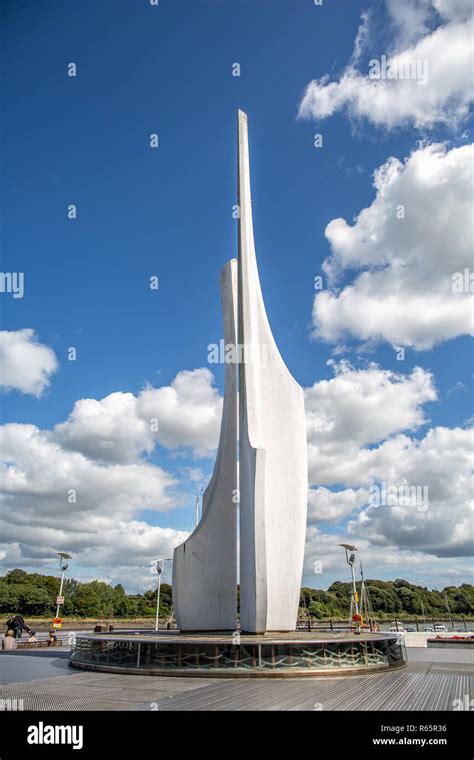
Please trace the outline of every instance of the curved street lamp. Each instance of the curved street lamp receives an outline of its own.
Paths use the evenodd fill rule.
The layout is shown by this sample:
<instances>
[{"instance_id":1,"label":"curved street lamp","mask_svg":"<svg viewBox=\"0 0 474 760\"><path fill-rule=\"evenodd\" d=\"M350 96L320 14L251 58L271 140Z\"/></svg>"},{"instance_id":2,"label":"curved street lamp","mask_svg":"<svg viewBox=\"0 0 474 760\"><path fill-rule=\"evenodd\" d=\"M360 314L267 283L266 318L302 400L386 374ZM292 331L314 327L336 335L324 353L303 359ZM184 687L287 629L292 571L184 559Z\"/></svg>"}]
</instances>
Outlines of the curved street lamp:
<instances>
[{"instance_id":1,"label":"curved street lamp","mask_svg":"<svg viewBox=\"0 0 474 760\"><path fill-rule=\"evenodd\" d=\"M156 568L158 575L157 603L156 612L155 631L158 631L159 627L159 609L160 597L161 577L164 567L164 563L167 561L171 561L171 558L162 558L156 560Z\"/></svg>"},{"instance_id":2,"label":"curved street lamp","mask_svg":"<svg viewBox=\"0 0 474 760\"><path fill-rule=\"evenodd\" d=\"M347 564L350 566L351 570L352 587L353 591L352 593L354 606L356 615L359 615L358 598L354 573L354 565L356 558L355 552L357 551L357 548L353 545L343 543L338 545L345 549L346 559ZM360 625L359 628L360 631Z\"/></svg>"},{"instance_id":3,"label":"curved street lamp","mask_svg":"<svg viewBox=\"0 0 474 760\"><path fill-rule=\"evenodd\" d=\"M72 559L72 555L64 552L55 552L59 557L60 568L62 572L60 587L58 598L59 600L62 596L63 586L65 573L69 566L64 560ZM60 608L61 604L57 603L56 613L55 617L58 618L59 616Z\"/></svg>"}]
</instances>

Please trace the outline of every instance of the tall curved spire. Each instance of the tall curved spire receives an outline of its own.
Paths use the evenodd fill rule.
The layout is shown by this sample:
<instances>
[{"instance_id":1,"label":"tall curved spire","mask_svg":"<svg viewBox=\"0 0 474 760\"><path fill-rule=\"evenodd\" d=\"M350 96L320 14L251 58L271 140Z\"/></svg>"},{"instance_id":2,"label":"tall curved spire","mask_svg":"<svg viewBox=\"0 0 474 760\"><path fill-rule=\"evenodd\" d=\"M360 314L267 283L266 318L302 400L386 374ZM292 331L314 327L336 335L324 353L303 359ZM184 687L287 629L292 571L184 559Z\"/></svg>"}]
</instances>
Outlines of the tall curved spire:
<instances>
[{"instance_id":1,"label":"tall curved spire","mask_svg":"<svg viewBox=\"0 0 474 760\"><path fill-rule=\"evenodd\" d=\"M237 426L237 376L235 363L225 364L224 404L218 452L213 475L203 497L203 517L197 528L185 542L175 549L173 571L173 597L178 627L183 630L233 630L236 626L237 538L236 494L237 490L237 427L239 434L240 553L240 626L243 631L257 633L295 630L303 565L307 504L307 461L306 428L303 392L286 367L275 343L264 306L255 253L251 200L247 116L243 111L238 111L239 258L228 263L221 278L225 344L236 345L236 321L238 325L238 349L235 353L239 360L239 422Z\"/></svg>"},{"instance_id":2,"label":"tall curved spire","mask_svg":"<svg viewBox=\"0 0 474 760\"><path fill-rule=\"evenodd\" d=\"M240 404L239 437L240 529L240 609L241 629L248 632L283 631L295 630L303 566L307 507L307 458L306 425L303 392L286 367L275 343L264 306L255 254L251 199L247 117L244 112L238 111L239 272L239 343L243 348L243 360L239 367Z\"/></svg>"}]
</instances>

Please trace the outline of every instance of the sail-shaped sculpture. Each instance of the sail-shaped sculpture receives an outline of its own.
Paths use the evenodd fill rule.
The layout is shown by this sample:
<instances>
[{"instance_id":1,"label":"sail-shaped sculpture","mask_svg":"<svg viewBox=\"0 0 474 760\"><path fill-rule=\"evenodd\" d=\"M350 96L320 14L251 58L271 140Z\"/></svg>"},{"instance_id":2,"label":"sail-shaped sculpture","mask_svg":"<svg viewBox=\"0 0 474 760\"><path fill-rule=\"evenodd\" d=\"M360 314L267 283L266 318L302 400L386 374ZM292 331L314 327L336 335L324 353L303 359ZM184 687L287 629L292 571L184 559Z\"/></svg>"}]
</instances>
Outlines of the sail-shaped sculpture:
<instances>
[{"instance_id":1,"label":"sail-shaped sculpture","mask_svg":"<svg viewBox=\"0 0 474 760\"><path fill-rule=\"evenodd\" d=\"M251 201L247 115L239 110L238 117L239 147L238 153L239 219L239 343L243 348L244 358L239 367L240 405L239 471L240 493L240 628L246 632L284 631L295 630L303 566L307 507L307 456L306 425L303 392L285 366L272 335L262 296L255 254Z\"/></svg>"},{"instance_id":2,"label":"sail-shaped sculpture","mask_svg":"<svg viewBox=\"0 0 474 760\"><path fill-rule=\"evenodd\" d=\"M307 500L307 448L303 392L284 364L271 332L262 296L255 254L251 203L247 115L239 110L238 122L239 259L229 263L223 273L222 294L226 345L236 344L235 309L238 301L238 348L234 353L239 359L239 481L240 503L240 627L243 632L293 631L296 624L304 555ZM234 629L236 621L237 537L235 504L237 455L237 396L235 364L226 364L224 402L220 440L214 473L203 498L203 519L193 534L175 550L173 570L173 597L178 627L184 630L211 630Z\"/></svg>"},{"instance_id":3,"label":"sail-shaped sculpture","mask_svg":"<svg viewBox=\"0 0 474 760\"><path fill-rule=\"evenodd\" d=\"M175 549L173 561L173 600L177 626L182 630L234 630L236 626L237 604L237 459L237 405L236 362L227 362L225 366L223 412L218 450L213 475L203 495L201 521L188 539ZM224 340L226 345L236 346L237 290L237 261L233 258L224 268L221 275L221 295L224 326Z\"/></svg>"},{"instance_id":4,"label":"sail-shaped sculpture","mask_svg":"<svg viewBox=\"0 0 474 760\"><path fill-rule=\"evenodd\" d=\"M372 632L355 640L352 633L330 641L317 635L305 637L303 647L308 656L301 657L302 637L285 633L296 627L304 554L307 494L307 452L303 392L286 367L273 338L262 297L254 245L250 183L247 116L238 111L238 156L239 224L238 261L228 262L221 276L224 335L225 386L220 436L214 472L203 497L203 519L186 541L175 549L173 571L173 601L179 632L163 631L138 643L134 670L165 676L265 677L322 675L337 671L341 674L402 667L406 664L403 643L393 634ZM130 636L108 635L107 650L102 651L93 635L79 635L70 660L77 667L115 671L114 655L130 645ZM237 632L237 505L240 500L240 636ZM90 662L91 646L94 650L94 664ZM368 663L367 646L373 652ZM325 657L320 657L322 643Z\"/></svg>"}]
</instances>

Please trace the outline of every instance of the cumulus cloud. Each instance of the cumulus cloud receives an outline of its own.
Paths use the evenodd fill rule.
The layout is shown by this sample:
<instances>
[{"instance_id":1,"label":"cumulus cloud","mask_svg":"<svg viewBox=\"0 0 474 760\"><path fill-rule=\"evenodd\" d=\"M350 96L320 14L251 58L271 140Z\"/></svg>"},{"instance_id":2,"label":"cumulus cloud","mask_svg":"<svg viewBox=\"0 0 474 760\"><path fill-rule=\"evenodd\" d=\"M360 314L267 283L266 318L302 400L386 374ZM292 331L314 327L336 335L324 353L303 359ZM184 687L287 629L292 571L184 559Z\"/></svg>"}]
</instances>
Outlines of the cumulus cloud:
<instances>
[{"instance_id":1,"label":"cumulus cloud","mask_svg":"<svg viewBox=\"0 0 474 760\"><path fill-rule=\"evenodd\" d=\"M402 431L413 432L428 422L423 406L438 399L432 374L417 366L407 375L383 369L373 363L362 369L355 369L347 361L329 362L335 375L332 379L319 381L305 391L310 492L309 499L309 521L337 520L349 514L364 503L370 483L382 473L387 477L389 459L398 457L398 449L412 440L407 436L398 436ZM331 491L324 486L338 487L338 491Z\"/></svg>"},{"instance_id":2,"label":"cumulus cloud","mask_svg":"<svg viewBox=\"0 0 474 760\"><path fill-rule=\"evenodd\" d=\"M123 463L133 461L144 451L151 452L155 444L154 437L148 425L137 415L137 398L131 393L116 392L100 400L92 399L82 399L76 402L70 415L65 422L57 425L54 430L55 438L63 448L81 452L87 457L104 461Z\"/></svg>"},{"instance_id":3,"label":"cumulus cloud","mask_svg":"<svg viewBox=\"0 0 474 760\"><path fill-rule=\"evenodd\" d=\"M468 497L472 488L472 430L435 427L420 435L420 428L428 423L424 406L437 398L432 375L418 367L409 376L387 372L374 365L356 371L346 363L334 364L335 377L306 390L310 484L306 568L309 573L314 559L324 559L326 569L341 566L334 536L321 533L317 523L347 521L348 540L367 550L376 566L424 567L456 580L456 571L448 557L456 557L459 569L472 550L472 502ZM469 278L472 256L472 169L474 153L472 144L451 149L445 144L423 142L404 161L391 157L374 172L375 199L352 220L333 219L324 230L332 251L323 266L328 288L316 294L313 306L314 337L336 344L335 353L345 350L351 340L372 344L385 340L398 350L403 346L425 351L446 340L473 333L473 299ZM378 5L363 14L350 61L338 79L331 81L328 74L308 84L299 108L299 117L321 120L343 111L355 122L364 119L387 130L401 126L414 126L425 131L441 125L457 128L467 115L474 96L472 77L473 49L472 3L468 0L385 0L383 19ZM370 489L383 484L404 488L416 486L428 494L426 505L400 498L393 504L373 504ZM391 77L382 70L382 55Z\"/></svg>"},{"instance_id":4,"label":"cumulus cloud","mask_svg":"<svg viewBox=\"0 0 474 760\"><path fill-rule=\"evenodd\" d=\"M58 370L58 361L52 349L40 343L32 329L25 329L16 331L0 331L0 387L5 391L17 390L23 393L39 397L50 384L50 378Z\"/></svg>"},{"instance_id":5,"label":"cumulus cloud","mask_svg":"<svg viewBox=\"0 0 474 760\"><path fill-rule=\"evenodd\" d=\"M472 476L473 456L473 429L467 429L438 427L429 431L422 440L413 440L403 436L394 441L389 451L384 449L387 444L380 447L379 456L373 458L366 473L374 479L396 485L404 483L426 488L427 501L416 503L408 499L397 499L395 504L369 504L349 526L349 533L362 534L375 545L394 545L406 549L422 550L440 557L471 556L473 548L472 526L473 522Z\"/></svg>"},{"instance_id":6,"label":"cumulus cloud","mask_svg":"<svg viewBox=\"0 0 474 760\"><path fill-rule=\"evenodd\" d=\"M429 349L436 343L466 334L473 334L473 294L453 287L453 276L470 268L472 255L471 216L473 145L448 150L443 144L419 146L403 163L392 157L374 173L375 198L371 205L360 212L351 226L343 219L333 219L326 227L325 234L331 246L331 256L323 263L330 288L316 294L313 306L314 336L334 343L347 335L361 341L382 339L398 346ZM355 279L341 287L337 285L340 279L347 274Z\"/></svg>"},{"instance_id":7,"label":"cumulus cloud","mask_svg":"<svg viewBox=\"0 0 474 760\"><path fill-rule=\"evenodd\" d=\"M426 35L429 30L429 22L433 4L430 0L386 0L386 8L388 15L396 34L396 43L399 47L403 47L418 40L422 36ZM369 20L366 19L365 25L369 26Z\"/></svg>"},{"instance_id":8,"label":"cumulus cloud","mask_svg":"<svg viewBox=\"0 0 474 760\"><path fill-rule=\"evenodd\" d=\"M87 568L98 568L104 578L143 588L144 569L154 556L172 556L173 547L186 539L187 532L148 524L143 518L143 512L167 512L181 505L183 497L178 488L184 484L164 469L148 461L146 457L158 443L173 449L185 449L189 456L210 456L218 441L222 400L213 384L213 374L206 369L180 372L170 385L162 388L147 388L136 396L130 393L113 393L103 399L82 399L77 402L67 420L50 430L42 430L33 425L11 423L0 427L0 532L3 541L0 562L7 569L13 565L43 567L59 548L72 552L81 577L87 577ZM204 478L201 468L184 467L182 481L194 483Z\"/></svg>"},{"instance_id":9,"label":"cumulus cloud","mask_svg":"<svg viewBox=\"0 0 474 760\"><path fill-rule=\"evenodd\" d=\"M372 14L365 14L357 35L351 60L338 80L332 82L327 74L308 83L299 108L299 117L323 120L338 111L347 111L351 117L367 119L375 125L391 128L401 125L412 124L419 128L430 128L437 124L457 124L468 114L470 105L474 99L474 84L472 78L473 52L472 44L473 26L470 0L387 0L386 9L394 30L390 45L383 50L371 32ZM387 78L379 71L374 79L368 74L375 71L369 62L381 59L382 53L390 62L395 78ZM362 53L370 50L368 67L361 67ZM411 76L411 67L417 67L418 75Z\"/></svg>"},{"instance_id":10,"label":"cumulus cloud","mask_svg":"<svg viewBox=\"0 0 474 760\"><path fill-rule=\"evenodd\" d=\"M188 454L210 450L217 440L218 424L213 434L209 423L223 403L207 370L181 373L164 389L146 389L139 395L115 393L99 401L87 399L77 403L68 420L50 431L23 424L7 424L1 430L0 566L44 568L55 551L65 549L74 554L76 573L84 578L97 576L138 590L154 582L148 565L155 556L171 556L173 548L188 535L177 528L148 524L142 512L167 512L181 505L180 486L203 480L202 470L187 464L180 468L181 482L161 467L151 464L145 457L159 439L155 433L150 437L150 418L161 420L169 404L176 414L177 430L172 430L173 414L167 417L163 441L173 448L187 447ZM419 367L404 375L370 364L359 370L344 361L331 363L335 377L318 382L305 390L310 473L309 522L306 567L317 559L340 566L340 555L332 547L343 539L321 534L316 524L350 519L347 530L351 540L370 549L371 565L390 566L390 556L421 564L421 557L464 556L468 548L469 438L472 432L435 427L419 439L409 437L428 422L425 406L437 398L432 375ZM369 502L370 487L380 481L426 485L429 490L429 507L424 513L403 503L394 507L373 507ZM198 408L201 427L186 419Z\"/></svg>"},{"instance_id":11,"label":"cumulus cloud","mask_svg":"<svg viewBox=\"0 0 474 760\"><path fill-rule=\"evenodd\" d=\"M363 561L366 578L388 579L403 578L420 585L443 587L450 584L457 585L466 581L472 572L471 559L457 557L455 563L448 557L440 557L429 552L402 548L394 544L374 545L364 536L353 531L348 535L341 533L324 533L315 526L310 526L307 531L304 573L308 585L319 588L325 587L337 579L347 581L347 567L345 563L343 549L338 545L343 542L353 544L359 549L359 556Z\"/></svg>"},{"instance_id":12,"label":"cumulus cloud","mask_svg":"<svg viewBox=\"0 0 474 760\"><path fill-rule=\"evenodd\" d=\"M382 369L373 363L364 369L356 369L346 361L338 362L329 361L336 375L332 379L319 381L305 391L305 399L309 444L320 447L338 445L349 442L358 446L377 442L401 430L414 430L427 421L421 405L437 398L432 375L424 369L416 367L409 376Z\"/></svg>"},{"instance_id":13,"label":"cumulus cloud","mask_svg":"<svg viewBox=\"0 0 474 760\"><path fill-rule=\"evenodd\" d=\"M71 530L60 522L45 531L39 526L31 528L13 524L8 520L0 520L0 531L6 535L0 553L0 566L8 570L14 567L36 568L39 572L57 572L57 565L53 567L51 561L57 551L67 548L73 556L72 576L84 580L100 579L112 583L122 583L129 592L138 592L156 585L156 574L153 570L152 561L158 557L171 557L175 546L183 542L189 534L184 531L151 525L141 520L117 521L112 518L93 515L83 529ZM166 563L164 581L170 582L170 563Z\"/></svg>"},{"instance_id":14,"label":"cumulus cloud","mask_svg":"<svg viewBox=\"0 0 474 760\"><path fill-rule=\"evenodd\" d=\"M170 385L157 388L148 387L138 394L116 392L100 400L92 399L82 399L77 402L67 420L54 428L54 438L63 448L80 452L88 457L105 462L125 463L134 461L140 454L152 452L157 442L170 449L184 449L194 457L209 457L217 446L222 410L222 400L214 383L214 376L207 368L201 368L190 371L180 371Z\"/></svg>"},{"instance_id":15,"label":"cumulus cloud","mask_svg":"<svg viewBox=\"0 0 474 760\"><path fill-rule=\"evenodd\" d=\"M10 423L1 427L1 485L5 507L12 506L11 520L20 520L25 524L49 525L54 523L58 516L67 520L70 526L87 519L87 514L98 511L117 517L129 517L138 509L166 511L176 504L167 491L176 481L161 468L139 460L127 465L106 465L90 459L81 453L64 450L55 440L52 432L41 430L32 425Z\"/></svg>"},{"instance_id":16,"label":"cumulus cloud","mask_svg":"<svg viewBox=\"0 0 474 760\"><path fill-rule=\"evenodd\" d=\"M148 388L138 396L137 411L141 419L151 421L157 418L159 426L157 437L159 442L166 447L175 449L185 447L191 450L195 456L202 457L209 456L217 447L222 411L222 399L213 383L214 379L212 372L205 367L191 371L181 371L169 386L160 388Z\"/></svg>"},{"instance_id":17,"label":"cumulus cloud","mask_svg":"<svg viewBox=\"0 0 474 760\"><path fill-rule=\"evenodd\" d=\"M423 437L417 438L406 435L428 422L422 406L437 399L431 373L416 367L410 375L400 375L372 365L357 371L345 362L334 365L335 377L315 384L305 392L307 415L310 492L309 497L309 523L337 522L351 514L348 532L353 539L370 541L371 545L396 547L412 552L425 552L437 557L469 556L472 550L472 429L437 427L428 430ZM387 487L417 487L426 500L400 497L393 503L375 503L370 490L376 485L380 490L382 482Z\"/></svg>"},{"instance_id":18,"label":"cumulus cloud","mask_svg":"<svg viewBox=\"0 0 474 760\"><path fill-rule=\"evenodd\" d=\"M318 488L310 488L308 498L308 521L310 525L316 522L332 522L336 523L346 516L367 503L369 497L369 493L368 489L345 489L341 491L332 491L322 486Z\"/></svg>"},{"instance_id":19,"label":"cumulus cloud","mask_svg":"<svg viewBox=\"0 0 474 760\"><path fill-rule=\"evenodd\" d=\"M89 568L100 568L106 577L124 582L132 573L137 581L140 570L155 556L169 556L172 548L187 536L183 531L151 525L136 517L146 510L157 513L169 511L179 505L179 498L175 491L177 480L160 467L138 459L133 463L121 464L96 461L81 453L62 448L51 431L40 430L33 425L7 424L0 429L0 490L0 533L6 549L1 564L8 569L14 566L44 567L57 550L71 551L82 578Z\"/></svg>"}]
</instances>

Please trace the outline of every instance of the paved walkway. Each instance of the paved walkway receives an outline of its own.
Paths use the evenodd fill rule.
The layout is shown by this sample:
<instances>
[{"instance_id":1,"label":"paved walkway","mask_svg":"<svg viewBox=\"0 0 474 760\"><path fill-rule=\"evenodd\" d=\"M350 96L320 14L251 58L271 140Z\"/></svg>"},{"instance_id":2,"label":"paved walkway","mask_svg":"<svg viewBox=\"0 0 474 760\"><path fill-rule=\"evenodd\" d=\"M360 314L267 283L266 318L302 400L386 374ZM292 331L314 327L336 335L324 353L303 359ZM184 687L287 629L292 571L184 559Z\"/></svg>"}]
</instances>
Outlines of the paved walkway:
<instances>
[{"instance_id":1,"label":"paved walkway","mask_svg":"<svg viewBox=\"0 0 474 760\"><path fill-rule=\"evenodd\" d=\"M124 675L82 671L68 668L68 652L32 650L0 654L0 700L23 699L24 710L150 710L157 711L190 710L194 711L217 710L425 710L452 711L454 699L466 700L474 694L474 661L472 651L409 648L409 666L402 670L358 676L338 676L298 679L246 680L162 677L138 675Z\"/></svg>"}]
</instances>

